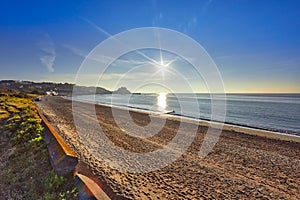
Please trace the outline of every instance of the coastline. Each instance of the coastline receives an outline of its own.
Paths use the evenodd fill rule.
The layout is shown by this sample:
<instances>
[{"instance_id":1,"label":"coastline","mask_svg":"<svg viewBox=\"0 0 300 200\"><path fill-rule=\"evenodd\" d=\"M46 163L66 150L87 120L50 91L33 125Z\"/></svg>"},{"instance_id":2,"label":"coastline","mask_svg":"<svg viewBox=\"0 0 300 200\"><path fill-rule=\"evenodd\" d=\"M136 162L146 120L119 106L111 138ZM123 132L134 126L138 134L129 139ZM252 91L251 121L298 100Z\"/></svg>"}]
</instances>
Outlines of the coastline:
<instances>
[{"instance_id":1,"label":"coastline","mask_svg":"<svg viewBox=\"0 0 300 200\"><path fill-rule=\"evenodd\" d=\"M280 199L299 199L300 184L298 179L300 166L300 146L298 142L266 138L250 134L239 133L238 130L234 131L229 128L223 130L217 143L212 151L204 159L197 156L208 127L198 122L183 119L182 123L186 124L186 138L190 133L190 127L198 128L195 140L183 155L176 161L161 169L146 173L128 173L116 170L104 163L88 149L94 146L96 151L98 144L107 145L100 140L95 140L95 135L93 127L87 134L95 143L91 143L91 147L87 147L81 140L77 133L73 123L71 101L60 97L44 97L37 105L70 146L78 155L80 160L87 164L95 176L104 181L118 197L132 199L209 199L240 198L255 199L259 198ZM162 130L155 136L142 140L136 139L125 134L115 123L111 113L111 107L96 105L96 109L98 121L106 136L116 145L128 151L139 153L144 153L160 148L170 142L176 134L179 125L178 118L167 117L166 124ZM78 102L82 116L82 123L89 125L92 119L88 115L88 110L95 105ZM143 125L149 124L149 117L146 113L130 112L136 123ZM121 120L127 120L124 109L116 109ZM110 158L120 158L120 153L109 151ZM123 164L134 168L143 163L130 163L126 162ZM164 116L154 116L160 121ZM138 131L129 126L129 130L133 132ZM108 152L109 149L102 149Z\"/></svg>"},{"instance_id":2,"label":"coastline","mask_svg":"<svg viewBox=\"0 0 300 200\"><path fill-rule=\"evenodd\" d=\"M171 118L179 121L183 121L189 123L194 123L198 124L198 123L202 126L211 126L217 128L221 126L223 130L233 131L245 134L253 135L272 139L276 139L288 141L292 141L300 143L300 133L283 131L284 130L273 130L256 127L248 126L240 124L237 124L226 122L223 123L215 121L211 121L203 119L180 115L178 114L166 114L153 111L141 108L127 106L125 105L111 105L99 103L93 103L89 101L78 100L74 100L74 101L96 105L120 109L132 112L136 112L144 114L153 114L158 117L167 118ZM72 101L69 97L63 96L64 99Z\"/></svg>"}]
</instances>

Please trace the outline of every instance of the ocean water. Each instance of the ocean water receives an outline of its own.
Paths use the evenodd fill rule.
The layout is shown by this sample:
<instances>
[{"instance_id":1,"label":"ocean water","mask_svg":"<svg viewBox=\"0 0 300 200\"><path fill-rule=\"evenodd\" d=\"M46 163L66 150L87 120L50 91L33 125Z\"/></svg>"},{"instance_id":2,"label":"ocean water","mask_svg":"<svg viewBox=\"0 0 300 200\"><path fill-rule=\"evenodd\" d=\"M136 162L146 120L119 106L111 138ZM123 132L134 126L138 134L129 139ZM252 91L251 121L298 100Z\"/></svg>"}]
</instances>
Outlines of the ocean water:
<instances>
[{"instance_id":1,"label":"ocean water","mask_svg":"<svg viewBox=\"0 0 300 200\"><path fill-rule=\"evenodd\" d=\"M215 105L222 105L226 102L226 108L225 123L230 124L248 127L268 130L291 134L300 135L300 94L226 94L226 100L223 99L224 96L220 95L213 96L213 102L212 100L212 96L208 94L167 94L161 93L159 94L131 94L133 95L122 94L88 95L76 96L72 99L82 101L91 102L99 104L111 105L143 110L153 112L166 113L172 111L171 115L182 116L190 118L205 120L211 120L212 102Z\"/></svg>"}]
</instances>

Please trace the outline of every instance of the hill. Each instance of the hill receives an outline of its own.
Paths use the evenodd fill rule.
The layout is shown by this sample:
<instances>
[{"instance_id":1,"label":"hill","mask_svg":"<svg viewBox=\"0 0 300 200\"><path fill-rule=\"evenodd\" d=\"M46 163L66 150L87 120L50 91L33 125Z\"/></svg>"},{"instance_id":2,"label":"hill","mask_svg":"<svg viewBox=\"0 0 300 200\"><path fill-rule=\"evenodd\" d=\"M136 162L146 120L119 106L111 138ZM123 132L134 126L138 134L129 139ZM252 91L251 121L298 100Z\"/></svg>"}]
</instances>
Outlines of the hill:
<instances>
[{"instance_id":1,"label":"hill","mask_svg":"<svg viewBox=\"0 0 300 200\"><path fill-rule=\"evenodd\" d=\"M65 95L69 96L72 95L73 89L75 85L76 84L64 83L42 82L23 81L15 80L1 80L0 83L0 90L3 91L22 93L29 94L27 93L34 94L46 94L47 91L54 91L54 92L59 94L60 95ZM76 86L77 95L78 94L89 94L93 92L97 94L108 94L112 93L112 92L101 87L92 87L80 86Z\"/></svg>"}]
</instances>

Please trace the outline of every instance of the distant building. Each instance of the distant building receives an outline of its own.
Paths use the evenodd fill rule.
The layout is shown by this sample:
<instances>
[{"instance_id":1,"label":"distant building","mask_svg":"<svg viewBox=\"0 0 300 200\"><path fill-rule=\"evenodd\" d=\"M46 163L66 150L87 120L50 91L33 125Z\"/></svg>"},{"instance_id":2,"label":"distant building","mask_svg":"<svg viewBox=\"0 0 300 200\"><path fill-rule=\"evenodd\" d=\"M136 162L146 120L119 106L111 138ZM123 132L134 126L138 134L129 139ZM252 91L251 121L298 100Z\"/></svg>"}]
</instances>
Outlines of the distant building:
<instances>
[{"instance_id":1,"label":"distant building","mask_svg":"<svg viewBox=\"0 0 300 200\"><path fill-rule=\"evenodd\" d=\"M51 96L57 96L58 94L58 92L52 90L50 91L46 91L46 95Z\"/></svg>"}]
</instances>

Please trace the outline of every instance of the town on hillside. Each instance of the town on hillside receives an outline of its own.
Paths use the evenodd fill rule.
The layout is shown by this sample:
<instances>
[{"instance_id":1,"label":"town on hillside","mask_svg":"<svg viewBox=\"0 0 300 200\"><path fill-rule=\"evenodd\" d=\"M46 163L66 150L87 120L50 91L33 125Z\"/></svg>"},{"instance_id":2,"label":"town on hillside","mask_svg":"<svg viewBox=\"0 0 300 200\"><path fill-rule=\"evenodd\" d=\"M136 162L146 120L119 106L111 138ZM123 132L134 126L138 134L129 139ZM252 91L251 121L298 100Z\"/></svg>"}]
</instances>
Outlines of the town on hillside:
<instances>
[{"instance_id":1,"label":"town on hillside","mask_svg":"<svg viewBox=\"0 0 300 200\"><path fill-rule=\"evenodd\" d=\"M109 94L113 93L118 94L130 94L130 91L125 87L121 87L115 91L110 91L106 89L101 87L85 86L78 86L74 84L66 83L41 82L24 81L18 80L0 80L0 90L3 91L11 91L19 93L27 93L45 95L50 95L54 96L59 95L68 96L72 95L74 87L76 87L76 95L93 94L91 93L98 94Z\"/></svg>"}]
</instances>

